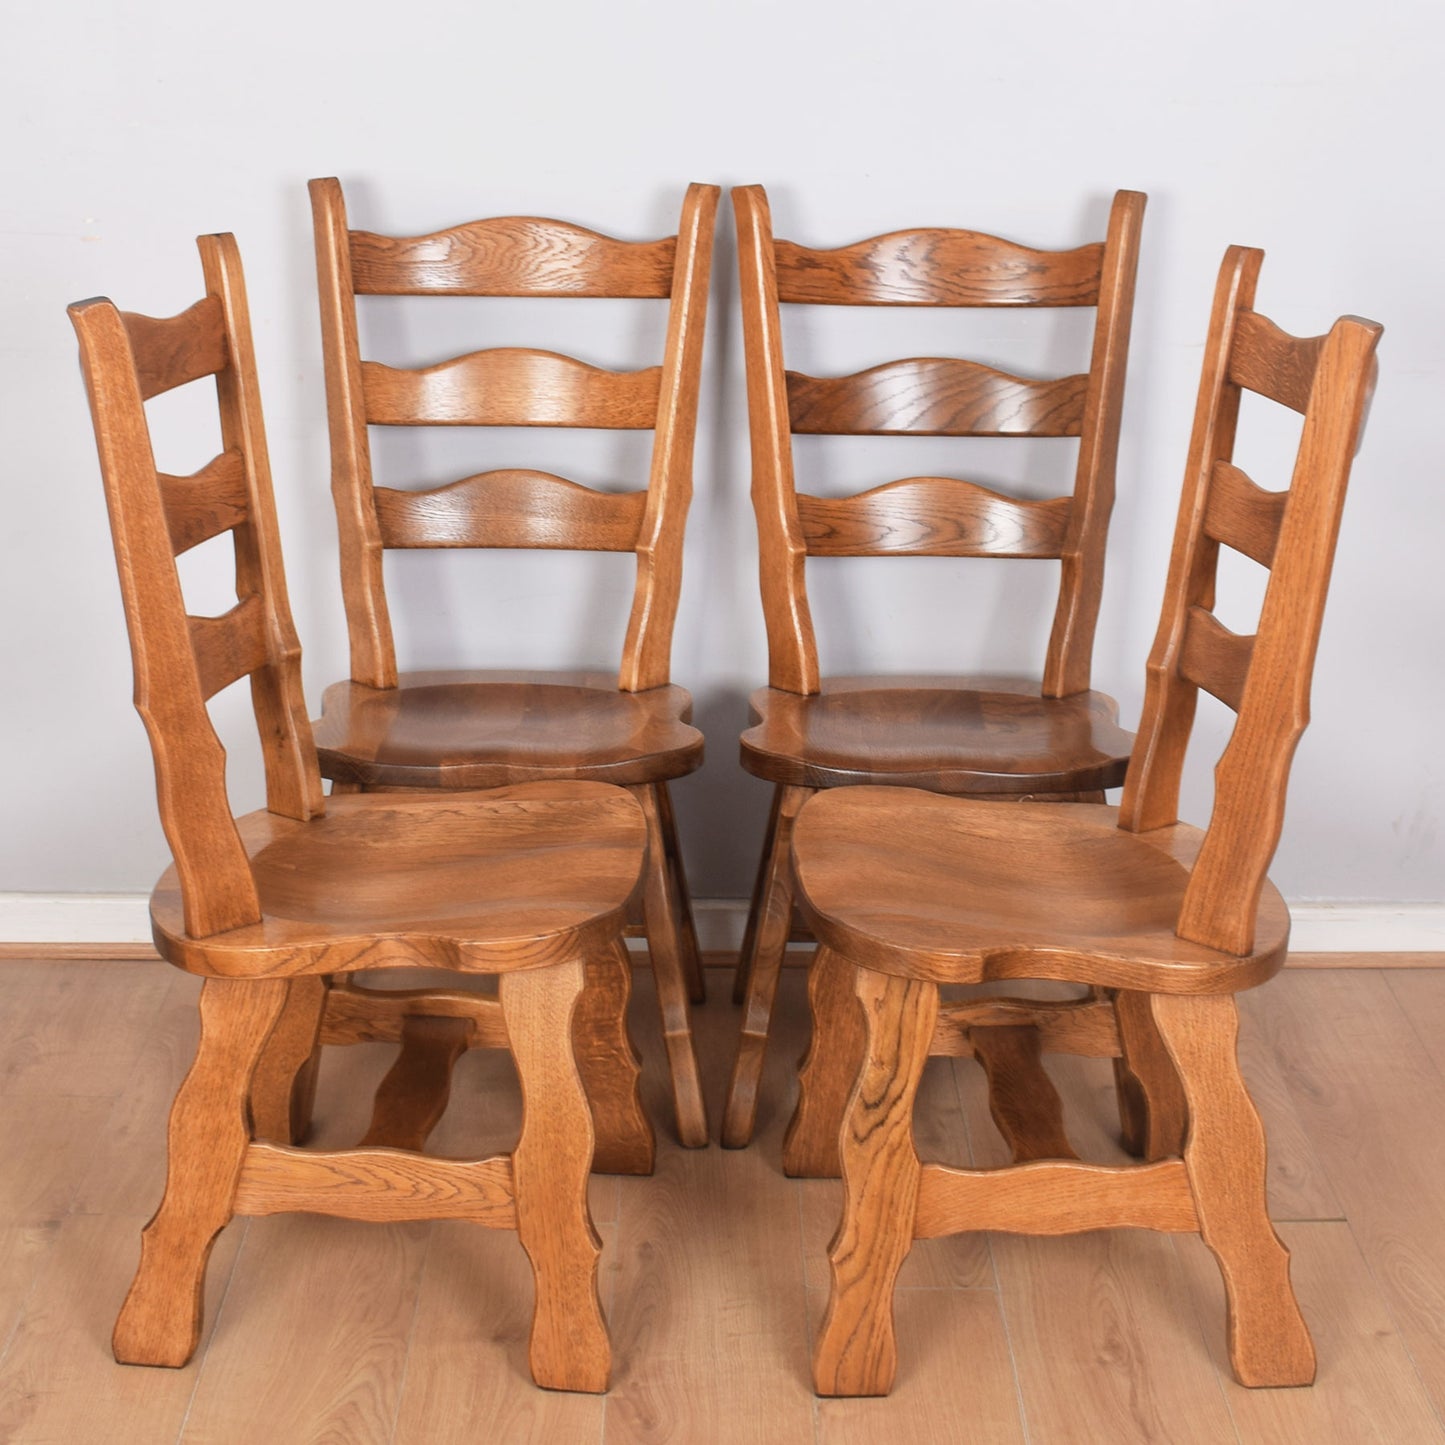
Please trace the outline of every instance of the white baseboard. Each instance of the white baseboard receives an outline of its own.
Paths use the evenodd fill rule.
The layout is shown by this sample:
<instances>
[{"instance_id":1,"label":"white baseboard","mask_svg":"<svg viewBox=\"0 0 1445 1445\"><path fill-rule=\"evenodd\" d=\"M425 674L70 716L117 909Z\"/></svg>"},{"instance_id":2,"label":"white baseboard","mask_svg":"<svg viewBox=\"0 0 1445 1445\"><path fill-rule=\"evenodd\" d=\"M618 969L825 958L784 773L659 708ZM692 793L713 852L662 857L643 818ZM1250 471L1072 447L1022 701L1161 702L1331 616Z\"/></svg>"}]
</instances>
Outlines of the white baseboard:
<instances>
[{"instance_id":1,"label":"white baseboard","mask_svg":"<svg viewBox=\"0 0 1445 1445\"><path fill-rule=\"evenodd\" d=\"M1445 952L1445 903L1420 904L1303 902L1290 905L1293 918L1292 951L1329 953ZM146 943L151 939L146 896L138 894L58 894L0 893L0 942L77 945ZM693 902L700 944L706 952L735 952L741 942L748 907L743 899L699 899Z\"/></svg>"}]
</instances>

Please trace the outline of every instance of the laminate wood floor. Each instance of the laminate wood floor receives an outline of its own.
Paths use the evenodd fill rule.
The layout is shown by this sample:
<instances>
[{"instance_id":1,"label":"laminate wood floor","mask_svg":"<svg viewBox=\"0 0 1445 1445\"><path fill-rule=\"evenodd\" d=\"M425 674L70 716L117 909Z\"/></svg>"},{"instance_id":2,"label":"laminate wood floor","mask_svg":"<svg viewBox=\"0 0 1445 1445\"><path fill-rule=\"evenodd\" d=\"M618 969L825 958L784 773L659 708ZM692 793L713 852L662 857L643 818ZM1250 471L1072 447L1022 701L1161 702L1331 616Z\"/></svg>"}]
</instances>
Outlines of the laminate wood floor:
<instances>
[{"instance_id":1,"label":"laminate wood floor","mask_svg":"<svg viewBox=\"0 0 1445 1445\"><path fill-rule=\"evenodd\" d=\"M979 1235L918 1243L900 1281L900 1381L887 1401L816 1401L808 1385L809 1340L824 1307L827 1244L841 1205L838 1184L784 1179L778 1159L806 1025L800 970L787 972L755 1146L745 1152L681 1151L664 1134L653 1178L594 1178L591 1203L604 1243L604 1297L614 1341L614 1387L605 1399L537 1391L525 1373L531 1277L514 1236L457 1224L373 1226L300 1216L236 1221L220 1238L209 1271L204 1346L184 1371L119 1367L109 1357L109 1331L136 1259L139 1229L160 1195L165 1112L194 1047L196 982L155 962L0 962L0 1442L65 1445L252 1442L589 1442L887 1442L1302 1442L1445 1443L1445 970L1294 970L1242 1000L1244 1067L1270 1132L1272 1212L1293 1252L1296 1283L1319 1349L1320 1380L1311 1390L1243 1391L1225 1365L1222 1290L1211 1258L1195 1238L1122 1231L1051 1240ZM930 1060L918 1109L920 1153L957 1162L1004 1161L972 1061ZM504 1056L466 1055L434 1149L460 1155L509 1147L520 1115L516 1078ZM317 1110L317 1141L342 1145L360 1136L393 1048L372 1044L328 1053ZM1080 1153L1117 1158L1109 1067L1102 1060L1051 1059ZM696 1023L716 1120L738 1023L722 973ZM639 971L633 1019L653 1117L669 1118L649 976Z\"/></svg>"}]
</instances>

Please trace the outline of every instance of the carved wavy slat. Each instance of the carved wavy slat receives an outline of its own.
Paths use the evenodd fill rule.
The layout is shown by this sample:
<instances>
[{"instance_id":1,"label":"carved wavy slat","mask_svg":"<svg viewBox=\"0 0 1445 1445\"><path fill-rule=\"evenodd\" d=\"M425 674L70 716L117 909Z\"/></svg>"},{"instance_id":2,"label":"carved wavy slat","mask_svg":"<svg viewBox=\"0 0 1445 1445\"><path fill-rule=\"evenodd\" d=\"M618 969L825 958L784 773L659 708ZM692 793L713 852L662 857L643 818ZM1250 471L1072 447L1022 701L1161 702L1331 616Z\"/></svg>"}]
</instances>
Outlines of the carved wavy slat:
<instances>
[{"instance_id":1,"label":"carved wavy slat","mask_svg":"<svg viewBox=\"0 0 1445 1445\"><path fill-rule=\"evenodd\" d=\"M1082 374L1047 380L1022 379L972 361L948 358L917 358L886 363L853 375L821 378L789 371L786 376L791 431L802 434L910 434L944 436L1077 436L1081 432L1088 378Z\"/></svg>"},{"instance_id":2,"label":"carved wavy slat","mask_svg":"<svg viewBox=\"0 0 1445 1445\"><path fill-rule=\"evenodd\" d=\"M400 1042L407 1017L420 1014L466 1020L469 1026L468 1047L506 1048L508 1037L497 997L458 990L398 990L366 988L349 979L327 990L325 1011L318 1040L325 1045L376 1042Z\"/></svg>"},{"instance_id":3,"label":"carved wavy slat","mask_svg":"<svg viewBox=\"0 0 1445 1445\"><path fill-rule=\"evenodd\" d=\"M142 397L145 401L168 390L225 369L229 359L220 301L209 295L176 316L168 318L155 318L136 313L121 313L134 361Z\"/></svg>"},{"instance_id":4,"label":"carved wavy slat","mask_svg":"<svg viewBox=\"0 0 1445 1445\"><path fill-rule=\"evenodd\" d=\"M1196 606L1190 608L1180 653L1179 672L1186 680L1208 692L1238 712L1253 652L1255 638L1251 635L1238 635L1223 626L1211 612Z\"/></svg>"},{"instance_id":5,"label":"carved wavy slat","mask_svg":"<svg viewBox=\"0 0 1445 1445\"><path fill-rule=\"evenodd\" d=\"M1245 312L1239 316L1230 353L1228 379L1303 414L1307 409L1324 337L1297 338L1282 330L1266 317L1256 312Z\"/></svg>"},{"instance_id":6,"label":"carved wavy slat","mask_svg":"<svg viewBox=\"0 0 1445 1445\"><path fill-rule=\"evenodd\" d=\"M907 555L1059 558L1073 500L1067 497L1037 501L1019 501L962 479L921 477L900 480L848 498L823 498L801 493L797 496L798 515L809 556Z\"/></svg>"},{"instance_id":7,"label":"carved wavy slat","mask_svg":"<svg viewBox=\"0 0 1445 1445\"><path fill-rule=\"evenodd\" d=\"M1243 470L1228 462L1220 461L1214 464L1204 523L1205 532L1211 538L1240 552L1266 567L1271 566L1277 548L1288 492L1269 492L1255 484Z\"/></svg>"},{"instance_id":8,"label":"carved wavy slat","mask_svg":"<svg viewBox=\"0 0 1445 1445\"><path fill-rule=\"evenodd\" d=\"M521 348L496 348L454 358L425 369L396 369L377 362L362 361L361 368L367 422L380 425L454 425L590 427L612 429L647 429L655 425L659 398L660 366L627 373L605 370L557 353Z\"/></svg>"},{"instance_id":9,"label":"carved wavy slat","mask_svg":"<svg viewBox=\"0 0 1445 1445\"><path fill-rule=\"evenodd\" d=\"M240 1215L265 1215L284 1212L310 1212L369 1222L457 1219L493 1228L516 1228L516 1213L512 1163L506 1155L475 1161L428 1157L381 1148L322 1152L261 1143L248 1147L233 1209Z\"/></svg>"},{"instance_id":10,"label":"carved wavy slat","mask_svg":"<svg viewBox=\"0 0 1445 1445\"><path fill-rule=\"evenodd\" d=\"M1103 1228L1145 1228L1169 1232L1191 1232L1200 1227L1183 1161L1176 1159L1148 1165L1113 1167L1076 1163L1036 1162L993 1170L959 1170L936 1164L923 1165L919 1182L915 1221L915 1238L929 1238L961 1232L990 1231L1047 1235L1081 1232Z\"/></svg>"},{"instance_id":11,"label":"carved wavy slat","mask_svg":"<svg viewBox=\"0 0 1445 1445\"><path fill-rule=\"evenodd\" d=\"M1090 306L1097 303L1104 247L1101 242L1057 252L1036 250L981 233L952 229L923 229L894 232L831 250L810 249L782 239L775 244L778 297L781 302L863 305L1003 306L1012 305Z\"/></svg>"},{"instance_id":12,"label":"carved wavy slat","mask_svg":"<svg viewBox=\"0 0 1445 1445\"><path fill-rule=\"evenodd\" d=\"M1045 1052L1116 1058L1121 1052L1120 1035L1113 1004L1106 1000L1040 1000L997 998L984 998L960 1002L941 1003L930 1054L967 1057L975 1052L970 1030L981 1028L1027 1024L1037 1029Z\"/></svg>"},{"instance_id":13,"label":"carved wavy slat","mask_svg":"<svg viewBox=\"0 0 1445 1445\"><path fill-rule=\"evenodd\" d=\"M377 488L374 493L382 544L388 548L443 547L542 548L601 551L630 551L636 546L647 498L646 492L602 493L549 473L521 469L484 472L433 490L411 491Z\"/></svg>"},{"instance_id":14,"label":"carved wavy slat","mask_svg":"<svg viewBox=\"0 0 1445 1445\"><path fill-rule=\"evenodd\" d=\"M203 695L209 698L239 679L249 675L268 661L263 608L258 596L252 594L226 613L215 617L187 617L190 635Z\"/></svg>"},{"instance_id":15,"label":"carved wavy slat","mask_svg":"<svg viewBox=\"0 0 1445 1445\"><path fill-rule=\"evenodd\" d=\"M174 552L177 556L207 540L241 524L248 517L249 497L243 457L239 449L230 448L191 476L158 475L167 526Z\"/></svg>"},{"instance_id":16,"label":"carved wavy slat","mask_svg":"<svg viewBox=\"0 0 1445 1445\"><path fill-rule=\"evenodd\" d=\"M357 294L615 297L666 298L671 290L676 243L673 237L647 242L624 242L569 223L533 217L507 217L482 220L415 238L386 237L363 231L349 231L353 283Z\"/></svg>"}]
</instances>

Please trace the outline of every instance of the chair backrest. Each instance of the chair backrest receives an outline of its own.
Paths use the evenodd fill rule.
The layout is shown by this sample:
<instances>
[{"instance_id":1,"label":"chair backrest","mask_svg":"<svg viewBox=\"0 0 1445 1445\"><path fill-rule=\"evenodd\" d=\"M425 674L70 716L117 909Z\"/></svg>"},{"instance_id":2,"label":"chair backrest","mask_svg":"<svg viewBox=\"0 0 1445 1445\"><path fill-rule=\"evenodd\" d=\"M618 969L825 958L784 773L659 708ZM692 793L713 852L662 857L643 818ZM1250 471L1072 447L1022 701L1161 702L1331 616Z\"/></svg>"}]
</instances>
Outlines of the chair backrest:
<instances>
[{"instance_id":1,"label":"chair backrest","mask_svg":"<svg viewBox=\"0 0 1445 1445\"><path fill-rule=\"evenodd\" d=\"M353 680L375 687L395 687L397 670L383 575L384 549L426 547L539 548L636 552L637 577L618 685L633 692L666 685L681 578L683 532L689 502L717 186L689 185L676 236L649 242L622 242L561 221L524 217L489 218L412 239L349 230L342 190L337 179L311 181L336 505ZM662 364L634 372L610 372L552 352L515 348L482 349L421 370L398 369L360 358L356 296L616 297L669 299L670 309ZM426 491L375 487L367 430L369 425L559 426L655 431L647 490L605 494L546 472L525 469L492 470Z\"/></svg>"},{"instance_id":2,"label":"chair backrest","mask_svg":"<svg viewBox=\"0 0 1445 1445\"><path fill-rule=\"evenodd\" d=\"M1061 559L1061 586L1042 680L1046 696L1063 696L1088 689L1114 479L1144 195L1123 190L1115 196L1105 241L1062 252L1039 251L972 231L933 229L894 232L835 250L815 250L773 237L768 201L761 185L732 191L738 231L755 506L772 687L804 694L819 691L819 668L804 576L806 557L890 555ZM1097 307L1089 372L1048 380L1025 380L972 360L930 357L890 362L853 375L819 378L784 369L780 303L912 307ZM791 434L1079 437L1073 493L1043 501L1019 501L967 480L929 476L902 479L847 498L820 498L795 491Z\"/></svg>"},{"instance_id":3,"label":"chair backrest","mask_svg":"<svg viewBox=\"0 0 1445 1445\"><path fill-rule=\"evenodd\" d=\"M249 863L230 810L225 783L225 754L206 710L209 697L248 676L264 759L268 810L302 820L322 814L324 801L300 679L300 651L286 594L242 270L232 235L198 238L207 294L188 310L165 320L120 311L106 298L88 300L69 306L89 395L134 663L135 703L149 734L155 766L160 816L180 877L187 933L199 938L259 921L261 914ZM192 476L174 476L158 472L144 403L161 393L214 375L223 451ZM218 617L188 616L175 559L183 552L229 530L234 540L237 606Z\"/></svg>"},{"instance_id":4,"label":"chair backrest","mask_svg":"<svg viewBox=\"0 0 1445 1445\"><path fill-rule=\"evenodd\" d=\"M1374 322L1342 316L1326 335L1301 339L1289 335L1252 307L1263 252L1234 246L1226 254L1217 285L1160 627L1148 663L1145 705L1121 803L1120 827L1140 832L1176 822L1181 772L1200 687L1236 711L1235 727L1215 770L1215 794L1209 827L1190 877L1176 930L1179 936L1239 956L1251 951L1260 892L1281 831L1289 770L1298 740L1308 722L1311 679L1345 492L1376 370L1374 354L1382 328ZM1254 392L1304 415L1290 488L1284 492L1262 490L1232 460L1242 391ZM1214 616L1217 566L1221 543L1270 569L1255 635L1237 635Z\"/></svg>"}]
</instances>

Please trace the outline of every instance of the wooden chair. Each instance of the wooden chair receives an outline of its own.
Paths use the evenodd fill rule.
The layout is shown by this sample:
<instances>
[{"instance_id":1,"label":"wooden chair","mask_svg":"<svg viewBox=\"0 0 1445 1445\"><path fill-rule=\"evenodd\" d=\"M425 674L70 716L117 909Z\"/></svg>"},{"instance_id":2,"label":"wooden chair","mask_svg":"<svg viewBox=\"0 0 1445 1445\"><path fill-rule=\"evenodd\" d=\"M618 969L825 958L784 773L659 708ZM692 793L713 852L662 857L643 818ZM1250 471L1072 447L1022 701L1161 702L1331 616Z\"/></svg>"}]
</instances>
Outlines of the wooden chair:
<instances>
[{"instance_id":1,"label":"wooden chair","mask_svg":"<svg viewBox=\"0 0 1445 1445\"><path fill-rule=\"evenodd\" d=\"M1310 681L1344 494L1374 373L1377 324L1342 317L1325 337L1294 339L1252 308L1262 252L1231 248L1219 278L1161 624L1148 666L1147 700L1120 807L1075 803L1014 808L908 790L861 787L816 797L802 807L792 838L798 897L821 946L813 981L815 1036L793 1125L807 1151L840 1153L846 1209L831 1249L832 1295L815 1353L814 1382L820 1394L886 1394L895 1375L892 1286L913 1239L977 1229L1053 1235L1116 1226L1199 1232L1218 1260L1227 1287L1230 1361L1242 1385L1305 1385L1314 1378L1314 1351L1289 1283L1288 1256L1265 1211L1265 1136L1237 1068L1235 991L1265 982L1285 963L1289 912L1265 874L1281 832L1288 768L1307 719ZM928 1054L983 1055L979 1040L996 1029L1016 1036L1009 1078L991 1080L995 1112L1016 1161L1003 1169L957 1169L917 1160L910 1114ZM1118 1056L1139 1087L1146 1162L1106 1168L1078 1162L1065 1134L1059 1099L1038 1063L1040 1032L1058 1049ZM1305 415L1290 490L1263 491L1231 460L1241 392L1249 390ZM1180 774L1200 687L1238 714L1217 768L1212 818L1204 831L1176 821ZM1270 570L1255 635L1229 632L1213 612L1220 545L1240 551ZM938 986L1022 977L1090 985L1091 998L1039 1006L1032 1021L988 999L939 1004Z\"/></svg>"},{"instance_id":2,"label":"wooden chair","mask_svg":"<svg viewBox=\"0 0 1445 1445\"><path fill-rule=\"evenodd\" d=\"M648 829L640 805L622 789L590 782L558 782L455 795L354 794L325 800L300 683L299 653L283 577L241 268L232 236L199 239L207 295L188 310L166 321L120 312L103 298L71 306L90 396L135 667L135 699L152 742L162 822L175 859L151 897L155 944L172 964L203 977L200 1047L171 1110L166 1193L142 1237L141 1263L114 1330L118 1361L180 1367L198 1344L206 1263L214 1238L234 1214L310 1211L363 1220L464 1219L517 1232L532 1261L537 1291L530 1355L534 1380L549 1387L601 1392L607 1384L610 1348L597 1294L598 1241L586 1204L596 1116L599 1153L620 1169L650 1170L654 1142L636 1093L637 1067L621 1015L631 977L620 933L643 867ZM453 1059L467 1045L511 1047L525 1095L521 1138L511 1154L476 1161L420 1154L446 1092L393 1071L361 1148L321 1152L291 1147L304 1122L316 1043L429 1036ZM191 477L157 474L144 402L164 391L215 375L224 451ZM224 752L207 715L208 698L248 677L266 766L267 809L233 820L227 799ZM174 556L229 531L235 543L237 605L220 617L187 616ZM381 992L325 983L362 969L418 967L499 974L498 992Z\"/></svg>"},{"instance_id":3,"label":"wooden chair","mask_svg":"<svg viewBox=\"0 0 1445 1445\"><path fill-rule=\"evenodd\" d=\"M937 229L895 232L836 250L816 250L773 238L768 202L761 186L734 190L763 604L769 645L769 685L751 696L754 725L741 736L742 766L775 786L773 806L740 960L735 997L746 1006L723 1126L723 1144L741 1148L751 1137L775 991L794 915L788 844L799 808L815 790L862 784L900 785L970 796L1103 799L1102 789L1122 783L1132 738L1118 727L1115 701L1090 689L1090 668L1114 478L1144 195L1121 190L1114 200L1104 242L1048 253L973 232ZM1060 559L1061 585L1042 678L882 676L821 678L804 574L807 557L883 555ZM1052 380L1025 380L974 361L933 357L892 362L849 376L820 378L784 370L780 304L916 307L1097 307L1089 371ZM791 434L1079 437L1072 495L1022 502L967 480L913 476L847 498L822 498L795 491Z\"/></svg>"},{"instance_id":4,"label":"wooden chair","mask_svg":"<svg viewBox=\"0 0 1445 1445\"><path fill-rule=\"evenodd\" d=\"M642 906L671 1072L679 1137L686 1146L704 1146L708 1133L687 1005L703 999L703 976L667 784L701 765L704 739L688 722L692 699L670 681L670 651L681 577L717 187L690 185L675 238L625 243L558 221L514 217L480 221L405 240L350 229L338 181L311 181L336 504L352 676L326 690L316 736L321 772L342 790L392 788L461 789L558 779L600 780L629 787L647 816L650 860ZM636 590L619 673L466 671L398 673L383 575L386 548L539 548L635 552ZM662 365L634 372L608 372L551 352L506 347L477 351L418 371L391 367L360 356L357 295L667 298L670 316ZM426 491L374 486L368 426L568 426L654 430L647 489L607 494L534 469L495 469Z\"/></svg>"}]
</instances>

